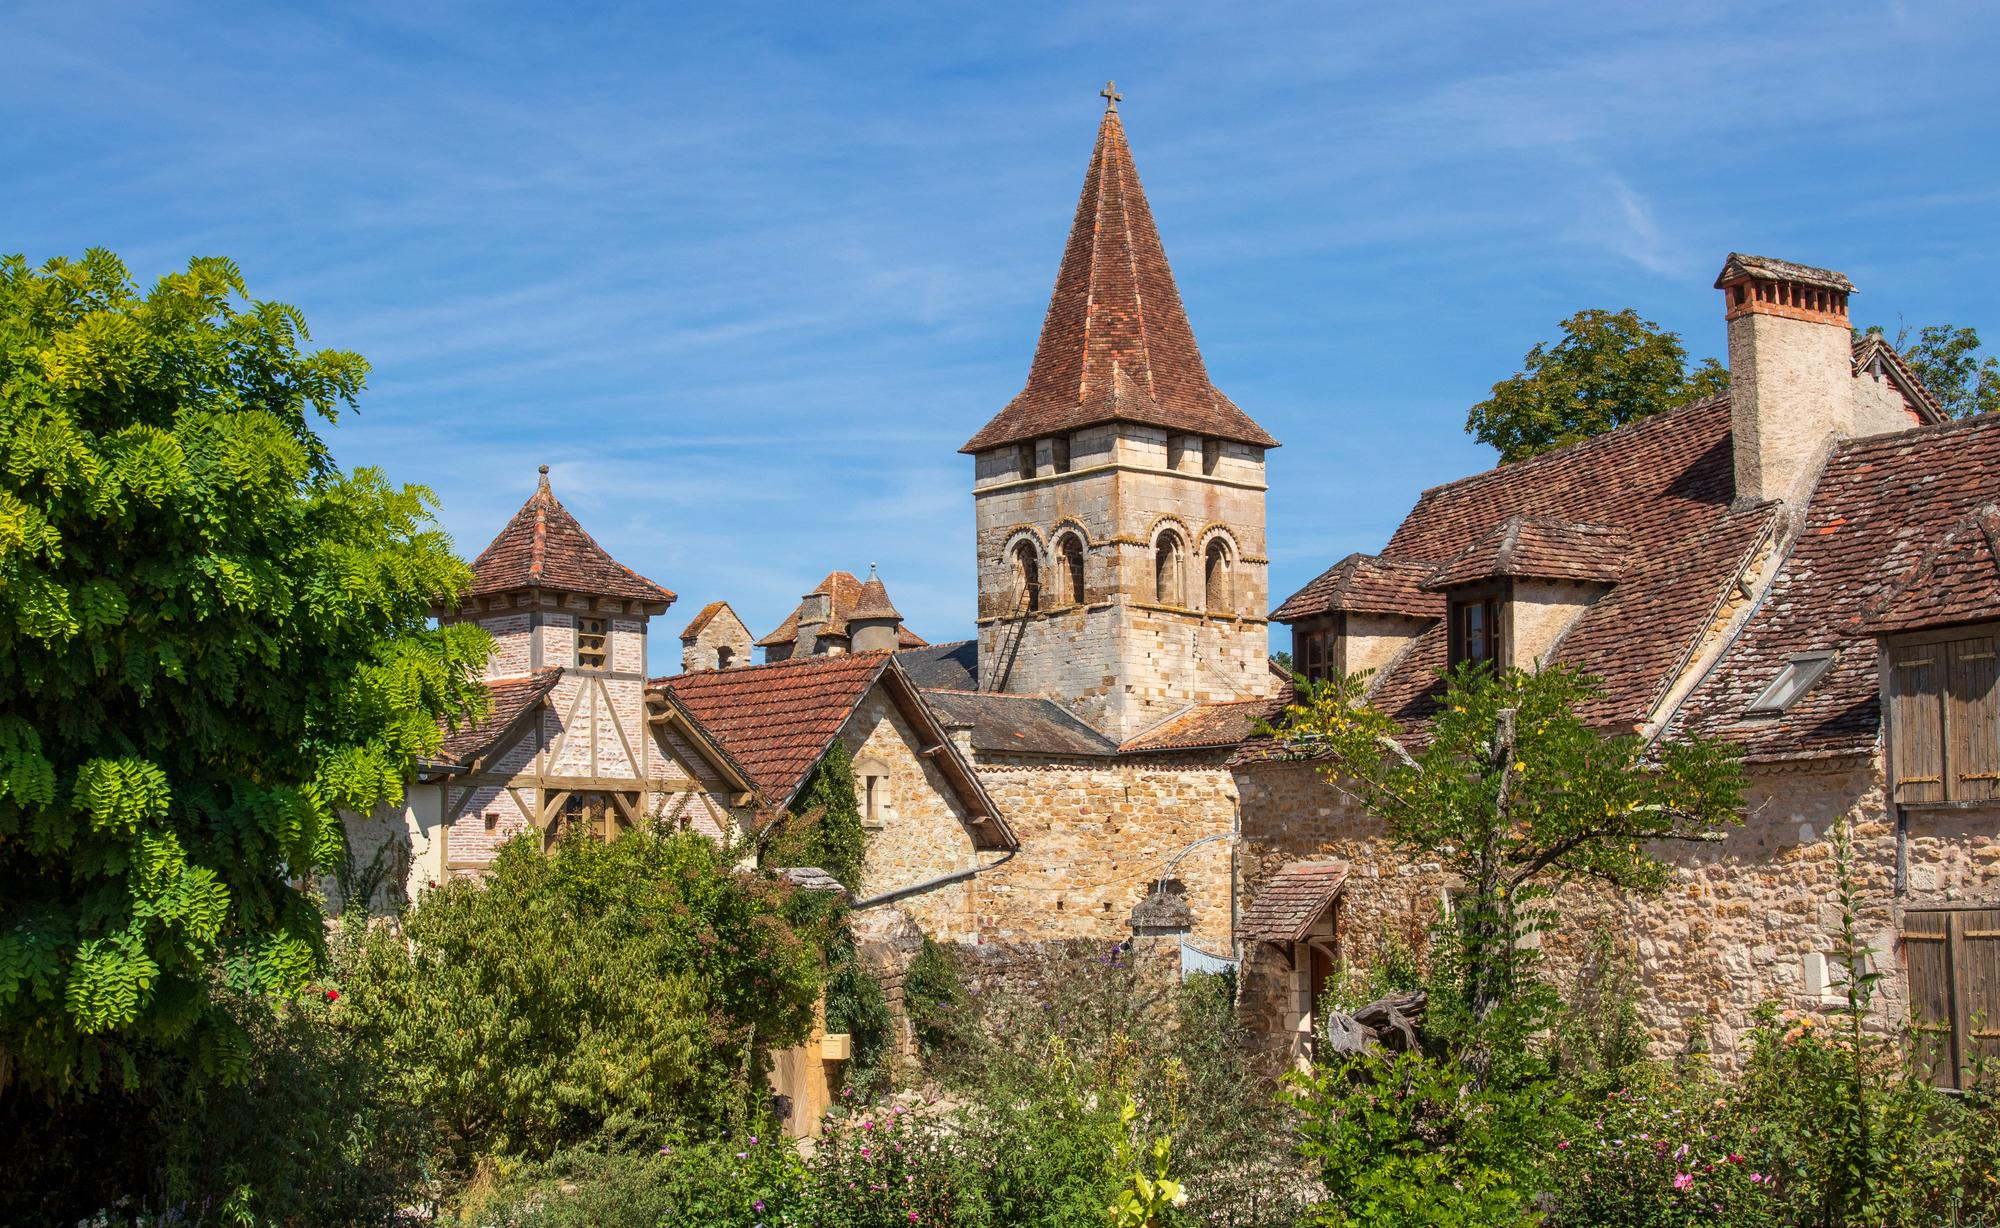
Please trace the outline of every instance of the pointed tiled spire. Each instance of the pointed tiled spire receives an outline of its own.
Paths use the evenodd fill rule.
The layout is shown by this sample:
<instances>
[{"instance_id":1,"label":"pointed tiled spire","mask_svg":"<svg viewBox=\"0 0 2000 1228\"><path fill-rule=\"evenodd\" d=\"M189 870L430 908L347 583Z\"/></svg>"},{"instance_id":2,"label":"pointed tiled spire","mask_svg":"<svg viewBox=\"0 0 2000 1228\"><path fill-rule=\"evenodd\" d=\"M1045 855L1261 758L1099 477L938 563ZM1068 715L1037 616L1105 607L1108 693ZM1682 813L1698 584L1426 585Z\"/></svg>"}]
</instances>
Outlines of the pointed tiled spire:
<instances>
[{"instance_id":1,"label":"pointed tiled spire","mask_svg":"<svg viewBox=\"0 0 2000 1228\"><path fill-rule=\"evenodd\" d=\"M675 601L675 594L616 562L582 527L552 493L548 465L541 465L536 491L473 563L474 583L468 595L475 596L528 588L544 588L595 596L608 596L664 605Z\"/></svg>"},{"instance_id":2,"label":"pointed tiled spire","mask_svg":"<svg viewBox=\"0 0 2000 1228\"><path fill-rule=\"evenodd\" d=\"M960 450L968 453L1118 419L1271 448L1278 443L1211 384L1169 268L1109 87L1106 108L1026 388Z\"/></svg>"}]
</instances>

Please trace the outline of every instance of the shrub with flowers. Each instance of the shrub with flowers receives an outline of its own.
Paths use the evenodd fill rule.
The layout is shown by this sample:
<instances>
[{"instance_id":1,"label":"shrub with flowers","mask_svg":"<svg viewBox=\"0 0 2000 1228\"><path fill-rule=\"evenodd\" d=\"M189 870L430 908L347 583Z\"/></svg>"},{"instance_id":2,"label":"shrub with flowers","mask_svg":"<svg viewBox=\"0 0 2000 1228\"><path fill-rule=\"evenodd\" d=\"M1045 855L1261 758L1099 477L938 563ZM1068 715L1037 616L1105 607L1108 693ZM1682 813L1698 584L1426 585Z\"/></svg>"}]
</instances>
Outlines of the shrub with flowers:
<instances>
[{"instance_id":1,"label":"shrub with flowers","mask_svg":"<svg viewBox=\"0 0 2000 1228\"><path fill-rule=\"evenodd\" d=\"M1775 1224L1782 1201L1761 1129L1737 1112L1732 1090L1706 1070L1671 1071L1661 1067L1632 1068L1627 1084L1594 1106L1579 1106L1574 1124L1563 1130L1549 1155L1545 1181L1552 1204L1549 1228L1680 1228L1684 1225Z\"/></svg>"}]
</instances>

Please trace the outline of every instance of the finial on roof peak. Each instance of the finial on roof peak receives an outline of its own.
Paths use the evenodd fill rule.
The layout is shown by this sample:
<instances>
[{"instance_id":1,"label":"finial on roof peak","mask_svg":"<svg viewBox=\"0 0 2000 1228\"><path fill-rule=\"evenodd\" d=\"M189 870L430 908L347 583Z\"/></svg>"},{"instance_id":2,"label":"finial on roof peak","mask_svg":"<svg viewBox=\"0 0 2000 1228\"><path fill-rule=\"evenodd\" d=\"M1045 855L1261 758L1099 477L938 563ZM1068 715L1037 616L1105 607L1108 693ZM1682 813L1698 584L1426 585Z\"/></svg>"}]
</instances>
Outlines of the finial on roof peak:
<instances>
[{"instance_id":1,"label":"finial on roof peak","mask_svg":"<svg viewBox=\"0 0 2000 1228\"><path fill-rule=\"evenodd\" d=\"M1108 79L1104 88L1100 92L1100 96L1106 99L1106 113L1117 113L1118 104L1122 99L1122 94L1117 91L1114 82Z\"/></svg>"},{"instance_id":2,"label":"finial on roof peak","mask_svg":"<svg viewBox=\"0 0 2000 1228\"><path fill-rule=\"evenodd\" d=\"M538 468L539 477L538 482L538 488L541 492L550 490L549 473L551 468L546 464L541 464Z\"/></svg>"},{"instance_id":3,"label":"finial on roof peak","mask_svg":"<svg viewBox=\"0 0 2000 1228\"><path fill-rule=\"evenodd\" d=\"M877 564L871 560L870 567L870 579L874 579L878 578L877 571Z\"/></svg>"}]
</instances>

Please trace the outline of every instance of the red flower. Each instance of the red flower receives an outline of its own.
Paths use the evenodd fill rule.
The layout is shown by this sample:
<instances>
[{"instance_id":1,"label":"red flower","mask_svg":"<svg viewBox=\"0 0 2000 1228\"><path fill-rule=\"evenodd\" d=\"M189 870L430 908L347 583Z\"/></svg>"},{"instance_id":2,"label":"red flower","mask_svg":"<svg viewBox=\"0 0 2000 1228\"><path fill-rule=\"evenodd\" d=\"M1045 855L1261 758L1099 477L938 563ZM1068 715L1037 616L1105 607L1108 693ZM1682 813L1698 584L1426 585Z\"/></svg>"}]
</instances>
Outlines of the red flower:
<instances>
[{"instance_id":1,"label":"red flower","mask_svg":"<svg viewBox=\"0 0 2000 1228\"><path fill-rule=\"evenodd\" d=\"M337 1001L340 996L338 990L329 988L324 992L324 998L329 1004Z\"/></svg>"}]
</instances>

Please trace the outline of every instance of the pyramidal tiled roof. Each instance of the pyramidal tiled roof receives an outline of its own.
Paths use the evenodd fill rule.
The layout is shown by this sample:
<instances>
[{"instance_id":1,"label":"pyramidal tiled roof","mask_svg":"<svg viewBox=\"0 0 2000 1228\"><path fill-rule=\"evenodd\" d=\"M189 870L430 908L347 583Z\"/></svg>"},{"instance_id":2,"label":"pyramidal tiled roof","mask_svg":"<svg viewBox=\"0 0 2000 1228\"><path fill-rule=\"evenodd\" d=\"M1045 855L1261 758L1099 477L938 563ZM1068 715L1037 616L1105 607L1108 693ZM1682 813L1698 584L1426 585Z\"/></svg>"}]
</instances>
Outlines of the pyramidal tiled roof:
<instances>
[{"instance_id":1,"label":"pyramidal tiled roof","mask_svg":"<svg viewBox=\"0 0 2000 1228\"><path fill-rule=\"evenodd\" d=\"M536 491L473 563L474 581L468 595L477 596L526 588L548 588L596 596L610 596L651 603L672 603L676 595L617 562L590 535L553 495L544 465Z\"/></svg>"},{"instance_id":2,"label":"pyramidal tiled roof","mask_svg":"<svg viewBox=\"0 0 2000 1228\"><path fill-rule=\"evenodd\" d=\"M823 639L848 637L850 620L901 619L886 593L886 587L872 570L868 582L859 581L851 572L840 570L829 573L786 618L776 629L756 641L756 646L769 647L797 642L801 619L811 598L822 594L829 598L829 611L826 623L817 627L815 634ZM923 647L928 642L907 628L899 628L898 647L904 649Z\"/></svg>"},{"instance_id":3,"label":"pyramidal tiled roof","mask_svg":"<svg viewBox=\"0 0 2000 1228\"><path fill-rule=\"evenodd\" d=\"M1238 441L1266 448L1278 446L1274 439L1211 384L1175 284L1115 108L1102 121L1026 387L960 450L968 453L1115 420Z\"/></svg>"}]
</instances>

